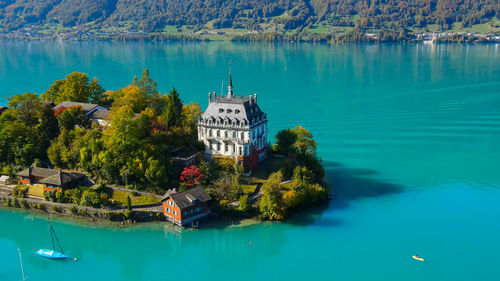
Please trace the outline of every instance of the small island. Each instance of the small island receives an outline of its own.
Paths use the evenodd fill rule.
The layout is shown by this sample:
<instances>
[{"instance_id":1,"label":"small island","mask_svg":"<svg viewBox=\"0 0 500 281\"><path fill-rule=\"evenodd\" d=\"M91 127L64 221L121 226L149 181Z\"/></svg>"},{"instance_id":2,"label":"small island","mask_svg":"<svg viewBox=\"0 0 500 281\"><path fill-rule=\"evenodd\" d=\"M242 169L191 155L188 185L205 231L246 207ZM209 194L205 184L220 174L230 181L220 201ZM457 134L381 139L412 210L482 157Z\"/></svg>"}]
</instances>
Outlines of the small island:
<instances>
[{"instance_id":1,"label":"small island","mask_svg":"<svg viewBox=\"0 0 500 281\"><path fill-rule=\"evenodd\" d=\"M21 208L65 215L124 222L166 220L178 225L196 227L200 221L207 218L257 218L261 220L285 220L287 215L327 202L329 193L320 159L316 156L316 143L308 130L300 126L279 131L272 145L267 138L267 116L257 103L257 94L239 96L235 94L230 71L227 94L208 93L208 107L204 112L196 101L184 105L175 87L167 94L160 93L146 68L140 79L134 77L132 83L124 88L114 91L103 89L96 78L90 79L86 74L75 72L55 82L43 94L27 93L9 98L8 107L0 107L0 206Z\"/></svg>"}]
</instances>

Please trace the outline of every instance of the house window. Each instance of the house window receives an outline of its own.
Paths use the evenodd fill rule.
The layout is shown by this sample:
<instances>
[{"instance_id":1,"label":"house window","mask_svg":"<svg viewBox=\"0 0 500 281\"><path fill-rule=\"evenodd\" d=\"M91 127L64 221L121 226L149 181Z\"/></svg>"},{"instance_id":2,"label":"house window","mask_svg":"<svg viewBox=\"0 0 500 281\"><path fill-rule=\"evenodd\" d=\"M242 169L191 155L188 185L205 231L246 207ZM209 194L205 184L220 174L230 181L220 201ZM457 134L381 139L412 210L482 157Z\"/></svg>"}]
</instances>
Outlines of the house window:
<instances>
[{"instance_id":1,"label":"house window","mask_svg":"<svg viewBox=\"0 0 500 281\"><path fill-rule=\"evenodd\" d=\"M209 135L211 138L212 136L212 130L209 130L208 136Z\"/></svg>"},{"instance_id":2,"label":"house window","mask_svg":"<svg viewBox=\"0 0 500 281\"><path fill-rule=\"evenodd\" d=\"M242 131L241 136L241 140L244 140L244 133Z\"/></svg>"},{"instance_id":3,"label":"house window","mask_svg":"<svg viewBox=\"0 0 500 281\"><path fill-rule=\"evenodd\" d=\"M233 131L232 136L234 138L236 138L236 132Z\"/></svg>"},{"instance_id":4,"label":"house window","mask_svg":"<svg viewBox=\"0 0 500 281\"><path fill-rule=\"evenodd\" d=\"M220 143L217 143L217 151L220 151L221 150Z\"/></svg>"},{"instance_id":5,"label":"house window","mask_svg":"<svg viewBox=\"0 0 500 281\"><path fill-rule=\"evenodd\" d=\"M225 152L228 152L229 150L228 146L229 145L225 144Z\"/></svg>"},{"instance_id":6,"label":"house window","mask_svg":"<svg viewBox=\"0 0 500 281\"><path fill-rule=\"evenodd\" d=\"M242 155L242 147L239 147L239 155Z\"/></svg>"},{"instance_id":7,"label":"house window","mask_svg":"<svg viewBox=\"0 0 500 281\"><path fill-rule=\"evenodd\" d=\"M228 138L228 133L229 132L225 131L225 138Z\"/></svg>"},{"instance_id":8,"label":"house window","mask_svg":"<svg viewBox=\"0 0 500 281\"><path fill-rule=\"evenodd\" d=\"M217 137L220 137L220 132L221 131L217 130Z\"/></svg>"}]
</instances>

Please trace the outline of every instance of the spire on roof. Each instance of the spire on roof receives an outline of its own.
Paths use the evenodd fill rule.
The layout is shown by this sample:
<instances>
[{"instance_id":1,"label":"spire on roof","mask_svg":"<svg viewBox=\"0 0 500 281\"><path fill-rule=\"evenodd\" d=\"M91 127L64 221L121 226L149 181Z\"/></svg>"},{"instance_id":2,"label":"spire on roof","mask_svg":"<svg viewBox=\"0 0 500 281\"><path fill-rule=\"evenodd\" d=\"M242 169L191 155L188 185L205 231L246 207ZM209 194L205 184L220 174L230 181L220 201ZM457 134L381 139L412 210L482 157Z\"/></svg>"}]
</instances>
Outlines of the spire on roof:
<instances>
[{"instance_id":1,"label":"spire on roof","mask_svg":"<svg viewBox=\"0 0 500 281\"><path fill-rule=\"evenodd\" d=\"M229 65L229 79L228 92L227 97L230 98L234 97L234 95L232 91L232 84L231 67L232 63L230 60Z\"/></svg>"}]
</instances>

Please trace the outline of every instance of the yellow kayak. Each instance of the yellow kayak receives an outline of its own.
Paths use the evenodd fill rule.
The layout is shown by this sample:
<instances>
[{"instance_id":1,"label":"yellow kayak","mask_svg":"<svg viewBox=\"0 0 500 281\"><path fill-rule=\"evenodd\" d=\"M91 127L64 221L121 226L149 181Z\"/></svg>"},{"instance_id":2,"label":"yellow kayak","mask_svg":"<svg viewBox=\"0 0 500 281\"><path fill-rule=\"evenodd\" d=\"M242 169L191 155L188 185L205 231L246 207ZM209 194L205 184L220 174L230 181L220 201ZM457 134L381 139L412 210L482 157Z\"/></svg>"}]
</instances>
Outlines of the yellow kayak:
<instances>
[{"instance_id":1,"label":"yellow kayak","mask_svg":"<svg viewBox=\"0 0 500 281\"><path fill-rule=\"evenodd\" d=\"M413 255L412 258L419 261L423 261L425 260L417 255Z\"/></svg>"}]
</instances>

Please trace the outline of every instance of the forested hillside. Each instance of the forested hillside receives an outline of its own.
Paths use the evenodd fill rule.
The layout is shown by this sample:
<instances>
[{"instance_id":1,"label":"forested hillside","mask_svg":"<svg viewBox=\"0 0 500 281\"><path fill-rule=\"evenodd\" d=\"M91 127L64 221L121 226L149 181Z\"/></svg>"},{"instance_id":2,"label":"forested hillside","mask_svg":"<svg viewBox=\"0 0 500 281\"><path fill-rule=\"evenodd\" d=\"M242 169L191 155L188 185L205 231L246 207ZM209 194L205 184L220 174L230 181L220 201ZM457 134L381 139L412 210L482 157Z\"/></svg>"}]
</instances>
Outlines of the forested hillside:
<instances>
[{"instance_id":1,"label":"forested hillside","mask_svg":"<svg viewBox=\"0 0 500 281\"><path fill-rule=\"evenodd\" d=\"M234 35L241 35L268 32L285 35L302 33L319 34L345 33L354 29L366 29L397 32L425 31L430 32L453 30L458 31L465 30L486 33L494 33L500 31L500 5L498 0L276 0L138 0L0 0L0 32L5 33L27 29L40 32L47 35L77 29L81 32L97 31L101 34L138 32L143 33L192 34L223 34L232 29Z\"/></svg>"}]
</instances>

